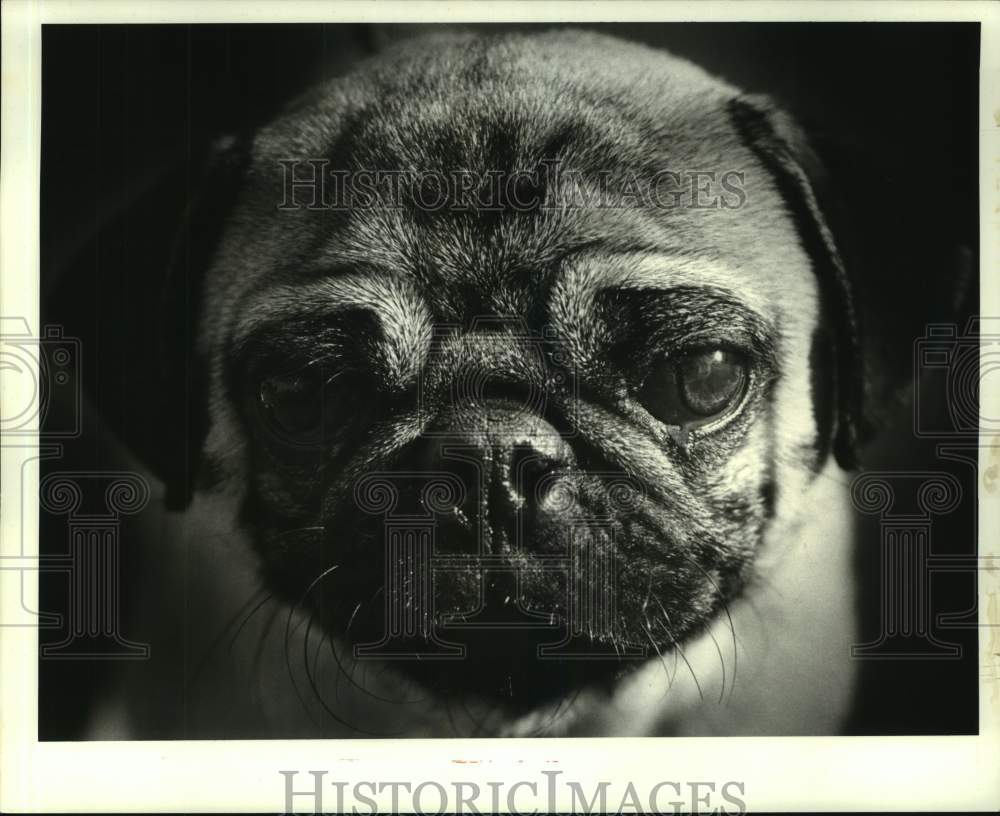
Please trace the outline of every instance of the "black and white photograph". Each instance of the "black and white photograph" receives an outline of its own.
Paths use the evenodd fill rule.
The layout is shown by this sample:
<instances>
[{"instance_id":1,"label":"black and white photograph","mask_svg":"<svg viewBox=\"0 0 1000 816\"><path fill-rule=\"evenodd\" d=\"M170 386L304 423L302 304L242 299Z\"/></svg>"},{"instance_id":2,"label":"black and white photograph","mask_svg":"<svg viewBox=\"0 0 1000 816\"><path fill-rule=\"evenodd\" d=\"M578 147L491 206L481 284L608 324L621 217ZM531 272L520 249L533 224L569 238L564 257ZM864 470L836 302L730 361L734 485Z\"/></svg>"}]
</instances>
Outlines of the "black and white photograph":
<instances>
[{"instance_id":1,"label":"black and white photograph","mask_svg":"<svg viewBox=\"0 0 1000 816\"><path fill-rule=\"evenodd\" d=\"M199 751L238 745L327 746L328 765L269 764L270 812L508 810L738 812L772 806L742 777L701 765L701 783L649 758L657 785L576 777L556 758L581 750L671 751L696 738L748 737L789 752L800 738L879 738L864 745L925 745L933 737L981 745L983 791L945 792L929 806L1000 800L995 760L1000 649L995 555L982 496L996 497L1000 412L986 400L1000 351L1000 307L986 290L995 275L996 144L1000 118L983 116L983 88L997 79L978 3L904 22L906 4L881 4L874 18L803 20L790 2L772 19L665 14L657 21L608 6L600 18L485 15L485 3L416 17L352 14L309 5L301 18L156 13L45 21L35 28L35 122L2 126L36 184L36 205L16 214L4 198L4 244L32 244L38 277L4 259L0 373L4 378L4 618L0 636L15 638L35 708L18 712L38 749ZM440 776L421 777L386 760L380 779L410 779L424 798L342 771L318 771L354 751L423 752L426 744L449 758ZM445 789L449 772L481 773L505 744L537 746L506 788ZM18 310L7 294L29 280L36 311ZM795 798L824 810L846 803ZM858 796L868 810L894 802Z\"/></svg>"}]
</instances>

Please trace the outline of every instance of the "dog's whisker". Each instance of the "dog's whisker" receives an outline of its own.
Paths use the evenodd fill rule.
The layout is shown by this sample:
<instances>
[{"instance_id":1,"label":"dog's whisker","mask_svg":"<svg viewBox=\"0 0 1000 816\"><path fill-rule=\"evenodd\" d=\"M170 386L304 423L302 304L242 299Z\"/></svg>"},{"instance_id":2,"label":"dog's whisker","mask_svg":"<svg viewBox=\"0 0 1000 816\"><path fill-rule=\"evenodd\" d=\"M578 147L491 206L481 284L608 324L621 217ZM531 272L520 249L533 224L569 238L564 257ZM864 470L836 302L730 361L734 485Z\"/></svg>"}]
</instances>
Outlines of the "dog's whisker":
<instances>
[{"instance_id":1,"label":"dog's whisker","mask_svg":"<svg viewBox=\"0 0 1000 816\"><path fill-rule=\"evenodd\" d=\"M341 672L351 685L368 696L379 701L396 705L403 704L413 704L422 702L427 698L421 697L410 699L395 699L382 696L375 693L365 684L365 680L370 662L366 662L361 682L354 679L354 672L361 661L351 656L352 665L349 672L343 664L343 656L337 651L331 636L329 641L332 654ZM346 639L357 615L365 603L358 603L354 609L345 630L345 653L351 648ZM386 671L390 668L388 662L383 662L382 668L377 676L376 680ZM372 603L382 590L378 588L368 603Z\"/></svg>"},{"instance_id":2,"label":"dog's whisker","mask_svg":"<svg viewBox=\"0 0 1000 816\"><path fill-rule=\"evenodd\" d=\"M373 604L377 597L384 592L384 587L378 586L365 605L369 605ZM358 685L354 680L354 675L357 669L358 665L361 661L354 659L348 678L353 684Z\"/></svg>"},{"instance_id":3,"label":"dog's whisker","mask_svg":"<svg viewBox=\"0 0 1000 816\"><path fill-rule=\"evenodd\" d=\"M298 624L293 628L292 624L297 610L297 603L288 609L283 642L283 650L286 669L293 691L306 715L317 729L321 731L298 686L292 664L291 651L291 641L293 633L298 628Z\"/></svg>"},{"instance_id":4,"label":"dog's whisker","mask_svg":"<svg viewBox=\"0 0 1000 816\"><path fill-rule=\"evenodd\" d=\"M718 701L721 705L726 696L726 665L722 650L715 636L709 627L707 632L716 649L720 661L721 671L721 687Z\"/></svg>"},{"instance_id":5,"label":"dog's whisker","mask_svg":"<svg viewBox=\"0 0 1000 816\"><path fill-rule=\"evenodd\" d=\"M552 715L536 729L529 734L529 736L539 736L545 733L560 719L569 715L582 692L582 688L577 688L570 697L561 699L555 707Z\"/></svg>"},{"instance_id":6,"label":"dog's whisker","mask_svg":"<svg viewBox=\"0 0 1000 816\"><path fill-rule=\"evenodd\" d=\"M704 702L704 694L693 667L687 658L682 648L671 630L670 619L669 615L658 599L657 602L666 621L659 621L671 642L673 648L680 656L687 666L698 691L700 699Z\"/></svg>"},{"instance_id":7,"label":"dog's whisker","mask_svg":"<svg viewBox=\"0 0 1000 816\"><path fill-rule=\"evenodd\" d=\"M360 601L355 607L348 621L347 626L345 630L345 636L349 635L351 627L353 624L356 617L362 606Z\"/></svg>"},{"instance_id":8,"label":"dog's whisker","mask_svg":"<svg viewBox=\"0 0 1000 816\"><path fill-rule=\"evenodd\" d=\"M396 699L379 695L366 686L363 682L356 681L353 676L354 668L360 661L352 655L350 659L352 663L352 667L350 671L344 665L345 656L351 649L350 642L345 642L343 653L338 652L332 635L327 638L332 656L338 667L338 674L335 683L335 694L339 694L338 690L341 679L345 679L356 689L375 700L395 705L420 703L426 698L420 697L409 699ZM383 673L391 667L385 662L382 669L376 679Z\"/></svg>"},{"instance_id":9,"label":"dog's whisker","mask_svg":"<svg viewBox=\"0 0 1000 816\"><path fill-rule=\"evenodd\" d=\"M344 373L343 371L338 371L326 379L325 379L323 384L324 386L329 385L332 383Z\"/></svg>"},{"instance_id":10,"label":"dog's whisker","mask_svg":"<svg viewBox=\"0 0 1000 816\"><path fill-rule=\"evenodd\" d=\"M326 712L336 721L347 726L360 733L374 737L392 737L397 736L403 732L375 732L348 723L332 709L323 697L318 685L316 677L310 672L308 658L308 642L315 614L310 613L303 646L304 668L309 685L317 701ZM320 647L324 639L321 635Z\"/></svg>"},{"instance_id":11,"label":"dog's whisker","mask_svg":"<svg viewBox=\"0 0 1000 816\"><path fill-rule=\"evenodd\" d=\"M340 693L341 685L343 678L347 676L347 672L343 665L341 655L338 654L337 647L333 637L332 633L328 632L326 639L327 645L331 653L332 658L337 668L334 677L333 693L334 697L334 701L338 706L341 704ZM345 652L349 647L349 645L345 645Z\"/></svg>"},{"instance_id":12,"label":"dog's whisker","mask_svg":"<svg viewBox=\"0 0 1000 816\"><path fill-rule=\"evenodd\" d=\"M460 697L459 702L467 718L473 724L473 730L470 736L475 737L486 731L486 721L493 712L493 710L488 711L481 719L475 717L469 709L468 705L465 699Z\"/></svg>"},{"instance_id":13,"label":"dog's whisker","mask_svg":"<svg viewBox=\"0 0 1000 816\"><path fill-rule=\"evenodd\" d=\"M327 526L323 525L316 526L308 526L284 530L274 535L271 541L277 543L288 537L299 534L306 533L314 533L325 532Z\"/></svg>"},{"instance_id":14,"label":"dog's whisker","mask_svg":"<svg viewBox=\"0 0 1000 816\"><path fill-rule=\"evenodd\" d=\"M233 642L246 623L254 614L271 596L264 587L259 587L227 622L208 647L185 685L189 688L193 687L198 681L203 670L215 651L221 644L229 630L254 602L261 593L265 594L264 600L255 606L244 618L233 638ZM230 652L233 647L230 643Z\"/></svg>"},{"instance_id":15,"label":"dog's whisker","mask_svg":"<svg viewBox=\"0 0 1000 816\"><path fill-rule=\"evenodd\" d=\"M455 720L452 708L452 699L446 698L444 704L444 708L448 722L452 732L455 737L460 737L461 735Z\"/></svg>"},{"instance_id":16,"label":"dog's whisker","mask_svg":"<svg viewBox=\"0 0 1000 816\"><path fill-rule=\"evenodd\" d=\"M309 645L316 616L314 612L310 610L308 616L302 647L302 651L303 669L316 698L321 701L321 696L315 680L316 676L316 664L315 660L310 664L310 652ZM319 641L319 645L322 645L324 639L322 636ZM318 648L315 653L318 654Z\"/></svg>"},{"instance_id":17,"label":"dog's whisker","mask_svg":"<svg viewBox=\"0 0 1000 816\"><path fill-rule=\"evenodd\" d=\"M293 629L292 622L298 609L316 586L325 578L336 570L340 565L332 565L313 580L299 599L290 608L287 616L284 641L284 652L286 668L294 692L308 717L320 732L324 729L316 720L298 686L292 664L290 648L292 635L300 628L303 623L300 619ZM347 721L328 705L314 686L313 690L317 700L329 716L338 723L354 731L371 736L394 736L391 734L381 734L370 732ZM309 621L313 619L313 613L309 614ZM308 627L305 641L308 642Z\"/></svg>"},{"instance_id":18,"label":"dog's whisker","mask_svg":"<svg viewBox=\"0 0 1000 816\"><path fill-rule=\"evenodd\" d=\"M331 637L324 634L317 647L317 654L321 648L324 641L329 641L331 655L338 667L338 681L341 676L347 677L348 681L360 691L369 697L380 702L395 704L414 702L409 700L396 700L381 696L370 690L366 685L355 682L353 678L353 667L351 672L346 671L341 658ZM361 733L377 737L387 737L394 736L398 732L390 732L380 733L368 731L345 721L331 709L317 688L313 687L318 700L323 707L335 720ZM307 597L321 582L329 577L340 565L334 565L322 572L310 585L300 600L299 604L303 603ZM310 613L306 636L307 643L315 615ZM337 687L335 682L335 701L339 701L339 697L336 692ZM355 667L360 661L352 658ZM355 611L361 607L360 603Z\"/></svg>"},{"instance_id":19,"label":"dog's whisker","mask_svg":"<svg viewBox=\"0 0 1000 816\"><path fill-rule=\"evenodd\" d=\"M684 554L685 558L699 570L711 584L720 600L722 608L727 618L732 637L733 657L733 666L729 692L730 701L735 687L738 664L738 647L735 629L727 600L717 582L706 569L694 559ZM710 628L708 633L719 655L722 673L722 686L719 703L722 703L726 695L726 662L721 648Z\"/></svg>"},{"instance_id":20,"label":"dog's whisker","mask_svg":"<svg viewBox=\"0 0 1000 816\"><path fill-rule=\"evenodd\" d=\"M668 695L673 682L673 678L670 674L661 650L652 635L652 626L648 619L644 617L644 624L643 631L650 643L653 647L657 655L665 676L668 680L668 685L664 692L664 698Z\"/></svg>"},{"instance_id":21,"label":"dog's whisker","mask_svg":"<svg viewBox=\"0 0 1000 816\"><path fill-rule=\"evenodd\" d=\"M229 651L232 652L239 637L252 617L267 603L273 599L272 593L267 593L265 597L250 611L242 621L230 641L228 648Z\"/></svg>"},{"instance_id":22,"label":"dog's whisker","mask_svg":"<svg viewBox=\"0 0 1000 816\"><path fill-rule=\"evenodd\" d=\"M353 675L354 668L359 661L351 655L352 667L350 673L344 665L344 656L351 648L349 641L347 640L351 627L364 604L360 601L355 607L350 617L344 634L345 642L343 656L337 649L332 635L327 638L332 656L338 667L338 674L335 684L335 695L339 695L339 686L341 678L345 678L356 688L363 693L376 700L392 704L410 704L422 702L425 698L419 697L412 699L395 699L382 696L375 693L362 683L355 681ZM377 678L389 668L389 664L385 663Z\"/></svg>"},{"instance_id":23,"label":"dog's whisker","mask_svg":"<svg viewBox=\"0 0 1000 816\"><path fill-rule=\"evenodd\" d=\"M307 683L315 698L322 706L324 702L321 695L314 676L310 670L309 655L309 640L312 633L312 628L315 617L314 613L310 610L306 624L305 633L302 644L302 655L303 669Z\"/></svg>"},{"instance_id":24,"label":"dog's whisker","mask_svg":"<svg viewBox=\"0 0 1000 816\"><path fill-rule=\"evenodd\" d=\"M253 701L257 712L263 712L263 695L262 682L263 678L260 669L265 647L273 626L280 614L282 609L281 605L276 605L272 613L265 624L257 643L251 663L253 674L257 679L254 689Z\"/></svg>"},{"instance_id":25,"label":"dog's whisker","mask_svg":"<svg viewBox=\"0 0 1000 816\"><path fill-rule=\"evenodd\" d=\"M652 591L653 575L653 571L651 570L648 577L647 583L647 587L645 596L641 606L642 611L644 612L648 605L649 601Z\"/></svg>"}]
</instances>

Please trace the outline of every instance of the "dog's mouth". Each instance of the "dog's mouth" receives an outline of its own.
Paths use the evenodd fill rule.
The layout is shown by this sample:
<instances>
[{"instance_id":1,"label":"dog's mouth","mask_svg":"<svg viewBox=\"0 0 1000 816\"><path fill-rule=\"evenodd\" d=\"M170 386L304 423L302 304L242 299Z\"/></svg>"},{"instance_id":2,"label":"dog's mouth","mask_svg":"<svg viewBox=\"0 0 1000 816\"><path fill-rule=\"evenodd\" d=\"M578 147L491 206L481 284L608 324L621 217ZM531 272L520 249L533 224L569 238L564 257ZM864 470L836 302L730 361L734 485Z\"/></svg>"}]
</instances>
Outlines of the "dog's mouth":
<instances>
[{"instance_id":1,"label":"dog's mouth","mask_svg":"<svg viewBox=\"0 0 1000 816\"><path fill-rule=\"evenodd\" d=\"M612 621L599 599L600 586L579 587L588 597L573 598L572 577L551 563L529 563L523 558L486 568L447 571L427 586L433 591L421 599L420 574L409 573L375 590L370 603L355 605L344 628L340 604L321 601L325 623L342 640L346 640L355 664L380 663L443 700L478 700L515 717L546 703L566 700L584 688L610 689L618 678L643 659L648 651L625 636L620 621ZM405 556L399 560L402 570L409 567Z\"/></svg>"},{"instance_id":2,"label":"dog's mouth","mask_svg":"<svg viewBox=\"0 0 1000 816\"><path fill-rule=\"evenodd\" d=\"M466 656L452 661L393 661L394 670L429 690L436 698L446 700L477 700L492 706L510 718L521 716L543 706L568 702L586 688L609 692L620 677L636 665L612 656L595 654L594 659L588 660L583 653L566 656L546 654L546 650L558 648L561 644L540 631L484 631L448 632L449 642L466 648Z\"/></svg>"},{"instance_id":3,"label":"dog's mouth","mask_svg":"<svg viewBox=\"0 0 1000 816\"><path fill-rule=\"evenodd\" d=\"M610 693L624 676L669 649L709 616L718 598L688 557L674 556L649 529L637 536L640 521L631 517L613 523L606 520L582 531L567 524L561 535L551 534L548 547L473 554L435 545L436 526L425 519L407 518L394 525L361 522L349 535L358 545L346 553L331 542L310 572L315 578L304 593L299 572L297 601L340 646L346 670L356 677L396 676L415 687L413 696L496 711L509 720L549 705L564 705L583 692ZM336 569L327 568L336 552Z\"/></svg>"},{"instance_id":4,"label":"dog's mouth","mask_svg":"<svg viewBox=\"0 0 1000 816\"><path fill-rule=\"evenodd\" d=\"M613 619L614 598L610 584L603 586L615 569L610 565L597 565L600 575L575 576L555 559L514 558L494 559L491 566L465 569L447 566L427 581L410 553L399 557L397 573L390 567L385 583L373 592L369 604L355 604L345 629L339 602L320 600L325 624L348 644L355 663L381 663L443 700L480 700L514 717L546 703L564 700L584 688L609 689L616 679L647 656L647 650L624 633L621 619ZM591 553L589 557L599 562L601 553Z\"/></svg>"}]
</instances>

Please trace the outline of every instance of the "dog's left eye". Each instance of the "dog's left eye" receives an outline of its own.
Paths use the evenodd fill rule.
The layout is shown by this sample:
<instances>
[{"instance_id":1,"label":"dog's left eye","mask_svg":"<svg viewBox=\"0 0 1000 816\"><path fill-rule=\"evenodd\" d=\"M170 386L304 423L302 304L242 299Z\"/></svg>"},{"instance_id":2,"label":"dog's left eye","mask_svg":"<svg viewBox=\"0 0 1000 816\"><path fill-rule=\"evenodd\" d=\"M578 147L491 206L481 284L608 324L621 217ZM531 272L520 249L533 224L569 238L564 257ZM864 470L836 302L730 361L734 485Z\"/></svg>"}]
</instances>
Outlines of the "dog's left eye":
<instances>
[{"instance_id":1,"label":"dog's left eye","mask_svg":"<svg viewBox=\"0 0 1000 816\"><path fill-rule=\"evenodd\" d=\"M741 353L720 348L707 348L688 352L678 357L665 358L653 367L642 388L640 396L648 411L666 424L694 427L707 423L723 414L739 402L746 388L748 377L748 365L746 357Z\"/></svg>"},{"instance_id":2,"label":"dog's left eye","mask_svg":"<svg viewBox=\"0 0 1000 816\"><path fill-rule=\"evenodd\" d=\"M322 379L316 373L299 373L284 375L268 376L260 381L257 397L258 406L266 427L287 441L309 441L319 438L323 427L324 413L324 391Z\"/></svg>"}]
</instances>

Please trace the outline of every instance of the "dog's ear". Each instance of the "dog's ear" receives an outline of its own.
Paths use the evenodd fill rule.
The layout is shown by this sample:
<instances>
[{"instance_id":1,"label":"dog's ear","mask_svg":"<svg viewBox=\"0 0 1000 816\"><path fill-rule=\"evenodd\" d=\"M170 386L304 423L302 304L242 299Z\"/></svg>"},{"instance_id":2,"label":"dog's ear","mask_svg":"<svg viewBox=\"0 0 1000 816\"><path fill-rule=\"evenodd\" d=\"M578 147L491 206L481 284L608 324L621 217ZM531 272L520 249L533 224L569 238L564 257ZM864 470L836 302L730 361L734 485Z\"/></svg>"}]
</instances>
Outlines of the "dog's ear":
<instances>
[{"instance_id":1,"label":"dog's ear","mask_svg":"<svg viewBox=\"0 0 1000 816\"><path fill-rule=\"evenodd\" d=\"M226 139L210 148L146 173L135 172L141 182L117 193L108 205L100 205L93 219L98 227L67 257L62 230L50 228L42 235L42 278L48 286L42 302L42 323L60 325L68 336L79 339L81 351L80 384L85 395L82 437L66 441L65 460L80 460L87 468L121 466L113 447L97 441L109 429L132 457L163 482L169 507L182 508L191 497L198 456L207 429L203 366L197 355L197 328L202 280L241 182L249 154L250 137Z\"/></svg>"},{"instance_id":2,"label":"dog's ear","mask_svg":"<svg viewBox=\"0 0 1000 816\"><path fill-rule=\"evenodd\" d=\"M820 327L814 339L813 358L814 394L822 455L830 444L839 464L846 469L857 467L860 438L866 426L863 418L865 380L860 321L854 300L854 289L821 202L827 188L823 167L798 125L766 97L746 94L729 102L729 113L741 137L771 174L794 219L804 247L812 260L819 284L822 308ZM825 383L818 383L816 377L827 379Z\"/></svg>"},{"instance_id":3,"label":"dog's ear","mask_svg":"<svg viewBox=\"0 0 1000 816\"><path fill-rule=\"evenodd\" d=\"M159 472L166 486L165 501L168 509L183 509L191 500L201 450L208 428L206 364L199 356L197 341L205 275L211 263L226 220L235 202L249 159L252 140L249 134L220 138L213 143L197 180L192 186L193 194L184 214L172 248L163 292L157 354L161 376L163 433Z\"/></svg>"}]
</instances>

